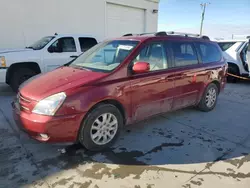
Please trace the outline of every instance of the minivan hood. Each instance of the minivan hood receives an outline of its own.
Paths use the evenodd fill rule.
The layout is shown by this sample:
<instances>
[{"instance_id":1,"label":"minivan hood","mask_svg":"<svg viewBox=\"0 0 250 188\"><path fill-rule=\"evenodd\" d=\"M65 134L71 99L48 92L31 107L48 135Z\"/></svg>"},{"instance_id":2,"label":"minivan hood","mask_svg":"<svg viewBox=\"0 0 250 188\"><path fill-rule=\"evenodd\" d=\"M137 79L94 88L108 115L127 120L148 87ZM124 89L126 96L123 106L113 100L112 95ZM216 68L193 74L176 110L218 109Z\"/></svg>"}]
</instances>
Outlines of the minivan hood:
<instances>
[{"instance_id":1,"label":"minivan hood","mask_svg":"<svg viewBox=\"0 0 250 188\"><path fill-rule=\"evenodd\" d=\"M78 87L88 83L91 81L98 79L107 75L106 73L94 72L86 70L71 68L73 67L68 67L64 66L64 67L59 68L47 73L38 75L29 79L25 83L20 86L20 91L22 95L33 100L39 101L40 100L54 94L65 91L69 89L74 87Z\"/></svg>"},{"instance_id":2,"label":"minivan hood","mask_svg":"<svg viewBox=\"0 0 250 188\"><path fill-rule=\"evenodd\" d=\"M17 48L19 49L0 49L0 54L6 53L17 52L29 51L33 51L33 49L25 48L19 48L21 49Z\"/></svg>"}]
</instances>

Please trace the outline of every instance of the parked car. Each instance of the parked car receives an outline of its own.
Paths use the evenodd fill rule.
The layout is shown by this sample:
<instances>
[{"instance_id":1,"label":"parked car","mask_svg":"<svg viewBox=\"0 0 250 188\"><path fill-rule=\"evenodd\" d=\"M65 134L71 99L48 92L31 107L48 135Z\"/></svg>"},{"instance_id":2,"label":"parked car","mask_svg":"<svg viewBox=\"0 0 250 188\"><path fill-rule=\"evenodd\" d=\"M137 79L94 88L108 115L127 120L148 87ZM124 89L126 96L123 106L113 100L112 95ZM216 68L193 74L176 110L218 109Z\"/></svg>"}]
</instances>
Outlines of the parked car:
<instances>
[{"instance_id":1,"label":"parked car","mask_svg":"<svg viewBox=\"0 0 250 188\"><path fill-rule=\"evenodd\" d=\"M248 59L247 61L247 49L249 45L249 40L244 39L242 40L225 40L217 41L223 52L224 58L225 56L227 63L228 61L228 72L237 76L250 77L250 71L249 73L250 63ZM237 80L237 78L236 77L228 76L229 81L236 82Z\"/></svg>"},{"instance_id":2,"label":"parked car","mask_svg":"<svg viewBox=\"0 0 250 188\"><path fill-rule=\"evenodd\" d=\"M117 39L101 42L73 61L68 65L26 81L20 88L16 99L13 103L13 112L14 118L21 129L25 130L31 137L42 142L79 142L89 150L98 151L110 146L117 138L123 126L135 123L151 116L191 106L195 106L204 111L210 111L215 107L219 93L224 89L226 83L227 65L222 55L222 51L217 43L210 41L208 37L196 37L179 33L158 32L158 33L139 36L128 35Z\"/></svg>"},{"instance_id":3,"label":"parked car","mask_svg":"<svg viewBox=\"0 0 250 188\"><path fill-rule=\"evenodd\" d=\"M33 44L23 49L12 49L8 50L0 51L0 83L6 83L10 85L14 91L17 91L20 84L29 78L35 75L53 70L58 67L69 62L84 52L98 43L97 39L93 36L81 35L61 35L56 34L52 36L48 36L44 37Z\"/></svg>"}]
</instances>

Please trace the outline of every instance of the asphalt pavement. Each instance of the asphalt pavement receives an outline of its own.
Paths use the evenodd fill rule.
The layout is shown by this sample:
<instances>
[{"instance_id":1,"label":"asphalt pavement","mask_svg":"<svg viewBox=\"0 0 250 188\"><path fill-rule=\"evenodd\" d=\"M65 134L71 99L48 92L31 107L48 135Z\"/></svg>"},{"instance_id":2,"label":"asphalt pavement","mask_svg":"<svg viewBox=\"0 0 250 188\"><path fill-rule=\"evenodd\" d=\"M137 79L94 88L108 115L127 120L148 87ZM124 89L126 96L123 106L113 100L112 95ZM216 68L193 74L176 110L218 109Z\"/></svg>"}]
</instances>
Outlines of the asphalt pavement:
<instances>
[{"instance_id":1,"label":"asphalt pavement","mask_svg":"<svg viewBox=\"0 0 250 188\"><path fill-rule=\"evenodd\" d=\"M120 138L113 147L103 152L95 153L86 151L79 145L43 144L31 139L17 128L13 120L11 112L11 101L15 95L7 85L0 85L0 188L29 187L37 187L98 188L145 188L176 188L192 188L203 187L207 188L216 187L249 188L250 182L250 111L250 83L246 82L234 84L227 84L225 91L219 97L218 104L214 110L207 113L201 112L193 108L189 108L154 117L139 123L126 127Z\"/></svg>"}]
</instances>

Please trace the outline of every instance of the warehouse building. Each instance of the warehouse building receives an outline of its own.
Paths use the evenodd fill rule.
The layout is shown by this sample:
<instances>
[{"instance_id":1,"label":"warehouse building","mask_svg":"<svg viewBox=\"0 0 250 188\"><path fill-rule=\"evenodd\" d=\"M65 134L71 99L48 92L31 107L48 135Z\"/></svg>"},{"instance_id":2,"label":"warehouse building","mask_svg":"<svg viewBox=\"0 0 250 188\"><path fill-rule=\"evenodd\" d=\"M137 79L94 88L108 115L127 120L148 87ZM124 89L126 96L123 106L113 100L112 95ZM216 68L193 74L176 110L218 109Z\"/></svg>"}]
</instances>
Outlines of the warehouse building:
<instances>
[{"instance_id":1,"label":"warehouse building","mask_svg":"<svg viewBox=\"0 0 250 188\"><path fill-rule=\"evenodd\" d=\"M81 34L92 35L101 40L112 37L117 37L127 33L133 33L152 32L157 31L158 9L159 0L39 0L1 0L0 9L0 21L1 25L0 36L0 48L11 48L27 46L42 37L48 35L52 35L56 32L66 34Z\"/></svg>"}]
</instances>

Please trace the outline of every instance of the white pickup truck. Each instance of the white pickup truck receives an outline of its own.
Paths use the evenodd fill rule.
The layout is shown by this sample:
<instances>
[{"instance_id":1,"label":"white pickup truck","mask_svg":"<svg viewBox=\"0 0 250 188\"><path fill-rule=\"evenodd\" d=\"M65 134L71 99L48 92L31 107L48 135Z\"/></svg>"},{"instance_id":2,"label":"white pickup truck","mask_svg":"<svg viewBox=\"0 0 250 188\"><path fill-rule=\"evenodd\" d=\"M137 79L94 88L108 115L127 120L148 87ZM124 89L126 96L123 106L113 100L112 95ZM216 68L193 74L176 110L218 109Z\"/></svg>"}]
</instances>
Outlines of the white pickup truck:
<instances>
[{"instance_id":1,"label":"white pickup truck","mask_svg":"<svg viewBox=\"0 0 250 188\"><path fill-rule=\"evenodd\" d=\"M56 35L43 37L43 38L31 45L23 49L13 49L0 51L0 83L5 83L9 84L14 91L17 91L21 83L35 75L41 73L50 71L56 68L69 62L99 42L96 38L92 36L82 35L62 35L54 34Z\"/></svg>"}]
</instances>

